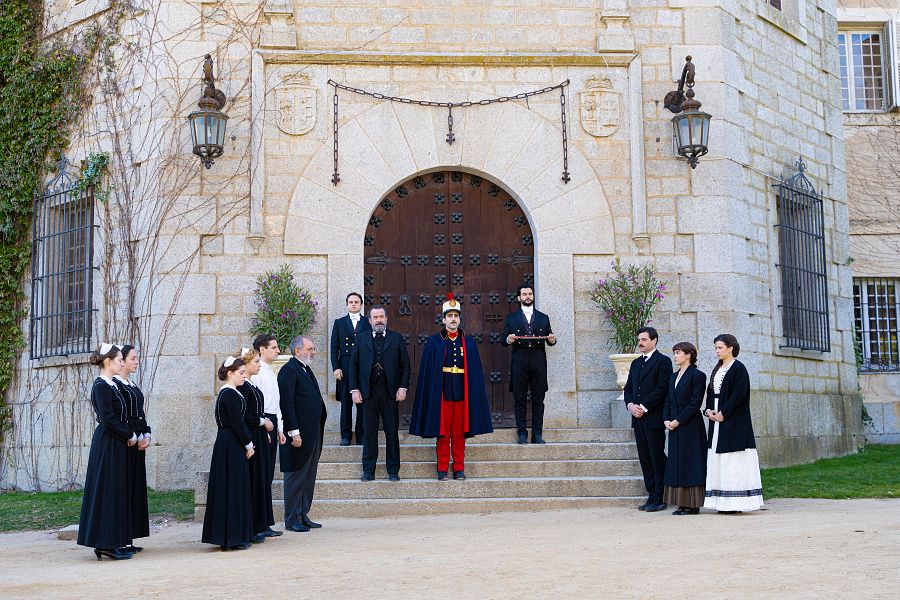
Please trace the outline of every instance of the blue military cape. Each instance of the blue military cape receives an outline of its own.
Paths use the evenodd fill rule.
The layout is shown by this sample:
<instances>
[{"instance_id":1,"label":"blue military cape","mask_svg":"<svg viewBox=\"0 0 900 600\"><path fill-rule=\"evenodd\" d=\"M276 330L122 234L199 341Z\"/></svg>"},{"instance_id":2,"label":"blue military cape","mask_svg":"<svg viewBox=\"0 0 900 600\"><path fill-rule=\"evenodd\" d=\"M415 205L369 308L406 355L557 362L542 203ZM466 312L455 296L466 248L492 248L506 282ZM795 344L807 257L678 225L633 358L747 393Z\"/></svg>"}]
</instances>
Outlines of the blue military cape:
<instances>
[{"instance_id":1,"label":"blue military cape","mask_svg":"<svg viewBox=\"0 0 900 600\"><path fill-rule=\"evenodd\" d=\"M424 438L439 437L441 430L441 405L443 389L443 372L446 330L428 337L420 360L417 386L410 424L410 433ZM463 334L463 339L465 346L466 392L468 407L468 420L465 436L469 437L493 432L490 404L486 395L482 365L478 351L474 341Z\"/></svg>"}]
</instances>

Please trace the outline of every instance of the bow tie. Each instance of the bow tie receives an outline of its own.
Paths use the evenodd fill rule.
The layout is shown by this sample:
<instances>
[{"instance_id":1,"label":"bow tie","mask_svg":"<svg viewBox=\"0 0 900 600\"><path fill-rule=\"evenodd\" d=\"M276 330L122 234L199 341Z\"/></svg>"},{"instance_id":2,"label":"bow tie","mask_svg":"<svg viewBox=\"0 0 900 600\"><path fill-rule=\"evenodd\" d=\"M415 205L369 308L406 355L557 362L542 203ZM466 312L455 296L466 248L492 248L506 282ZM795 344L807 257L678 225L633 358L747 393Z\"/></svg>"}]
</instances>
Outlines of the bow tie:
<instances>
[{"instance_id":1,"label":"bow tie","mask_svg":"<svg viewBox=\"0 0 900 600\"><path fill-rule=\"evenodd\" d=\"M377 332L376 333L375 335L380 338L384 338L384 334L382 331L381 333Z\"/></svg>"}]
</instances>

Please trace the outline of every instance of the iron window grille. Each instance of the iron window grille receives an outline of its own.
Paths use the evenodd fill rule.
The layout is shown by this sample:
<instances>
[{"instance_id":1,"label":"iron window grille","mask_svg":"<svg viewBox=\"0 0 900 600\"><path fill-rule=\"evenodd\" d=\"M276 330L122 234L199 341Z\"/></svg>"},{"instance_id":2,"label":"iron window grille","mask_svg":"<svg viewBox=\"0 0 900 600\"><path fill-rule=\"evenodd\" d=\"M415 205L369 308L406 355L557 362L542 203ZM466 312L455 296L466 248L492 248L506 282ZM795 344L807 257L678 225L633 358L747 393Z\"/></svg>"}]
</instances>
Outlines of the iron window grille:
<instances>
[{"instance_id":1,"label":"iron window grille","mask_svg":"<svg viewBox=\"0 0 900 600\"><path fill-rule=\"evenodd\" d=\"M830 351L830 321L828 307L828 296L823 201L805 174L805 165L801 159L796 162L797 173L789 178L782 177L779 183L775 184L778 215L778 223L774 226L778 229L779 259L778 267L781 275L782 304L778 306L782 312L783 332L785 341L782 347L825 352Z\"/></svg>"},{"instance_id":2,"label":"iron window grille","mask_svg":"<svg viewBox=\"0 0 900 600\"><path fill-rule=\"evenodd\" d=\"M898 326L897 315L900 304L900 278L854 278L853 288L855 325L858 347L861 352L860 372L900 371L900 343L898 343Z\"/></svg>"},{"instance_id":3,"label":"iron window grille","mask_svg":"<svg viewBox=\"0 0 900 600\"><path fill-rule=\"evenodd\" d=\"M30 330L30 352L32 359L89 352L93 349L91 337L93 309L92 303L94 222L94 195L92 185L81 189L70 175L68 162L64 156L60 161L58 173L47 185L44 191L35 195L32 241L32 272Z\"/></svg>"}]
</instances>

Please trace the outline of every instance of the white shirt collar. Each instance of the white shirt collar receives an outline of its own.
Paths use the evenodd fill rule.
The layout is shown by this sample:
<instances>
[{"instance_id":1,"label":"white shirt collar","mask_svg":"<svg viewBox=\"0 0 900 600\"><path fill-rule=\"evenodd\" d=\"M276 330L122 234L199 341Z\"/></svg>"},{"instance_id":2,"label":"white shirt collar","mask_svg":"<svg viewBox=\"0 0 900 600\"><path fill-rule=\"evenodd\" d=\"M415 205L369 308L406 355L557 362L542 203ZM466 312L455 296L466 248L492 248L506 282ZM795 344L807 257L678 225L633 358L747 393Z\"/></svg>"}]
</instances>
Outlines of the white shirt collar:
<instances>
[{"instance_id":1,"label":"white shirt collar","mask_svg":"<svg viewBox=\"0 0 900 600\"><path fill-rule=\"evenodd\" d=\"M356 313L356 314L347 312L352 321L358 321L360 318L361 317L361 313Z\"/></svg>"},{"instance_id":2,"label":"white shirt collar","mask_svg":"<svg viewBox=\"0 0 900 600\"><path fill-rule=\"evenodd\" d=\"M100 374L99 377L111 386L115 387L115 385L113 379L104 375Z\"/></svg>"},{"instance_id":3,"label":"white shirt collar","mask_svg":"<svg viewBox=\"0 0 900 600\"><path fill-rule=\"evenodd\" d=\"M122 382L123 384L131 386L135 384L126 379L116 374L113 378L117 380Z\"/></svg>"},{"instance_id":4,"label":"white shirt collar","mask_svg":"<svg viewBox=\"0 0 900 600\"><path fill-rule=\"evenodd\" d=\"M532 314L534 310L534 306L530 306L522 306L522 311L527 315L528 315Z\"/></svg>"},{"instance_id":5,"label":"white shirt collar","mask_svg":"<svg viewBox=\"0 0 900 600\"><path fill-rule=\"evenodd\" d=\"M228 388L237 391L237 388L231 384L225 383L220 387L224 388Z\"/></svg>"},{"instance_id":6,"label":"white shirt collar","mask_svg":"<svg viewBox=\"0 0 900 600\"><path fill-rule=\"evenodd\" d=\"M656 351L656 349L654 349L649 352L649 353L643 355L645 360L648 360Z\"/></svg>"}]
</instances>

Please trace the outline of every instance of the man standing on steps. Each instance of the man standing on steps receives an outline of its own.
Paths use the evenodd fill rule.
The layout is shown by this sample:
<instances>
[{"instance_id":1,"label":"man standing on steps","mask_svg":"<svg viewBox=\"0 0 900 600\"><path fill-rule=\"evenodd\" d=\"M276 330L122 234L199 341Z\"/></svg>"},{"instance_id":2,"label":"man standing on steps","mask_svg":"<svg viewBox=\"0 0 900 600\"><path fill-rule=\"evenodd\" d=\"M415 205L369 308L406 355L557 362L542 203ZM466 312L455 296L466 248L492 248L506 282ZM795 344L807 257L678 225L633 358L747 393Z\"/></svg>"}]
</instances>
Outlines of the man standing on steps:
<instances>
[{"instance_id":1,"label":"man standing on steps","mask_svg":"<svg viewBox=\"0 0 900 600\"><path fill-rule=\"evenodd\" d=\"M351 397L348 373L351 354L359 334L371 330L370 323L362 312L363 301L361 295L351 291L346 298L348 314L334 321L330 343L330 356L336 383L336 400L341 403L340 425L341 433L341 446L350 446L353 431L353 403ZM362 407L357 405L355 425L356 445L362 445L364 436L364 423Z\"/></svg>"},{"instance_id":2,"label":"man standing on steps","mask_svg":"<svg viewBox=\"0 0 900 600\"><path fill-rule=\"evenodd\" d=\"M464 480L465 438L493 432L490 409L483 378L482 363L474 341L466 337L460 328L461 306L450 293L442 308L444 330L427 338L420 361L416 393L411 416L410 433L425 438L437 437L437 478L442 481L447 479L452 451L454 479Z\"/></svg>"},{"instance_id":3,"label":"man standing on steps","mask_svg":"<svg viewBox=\"0 0 900 600\"><path fill-rule=\"evenodd\" d=\"M373 481L378 455L379 416L382 420L386 441L386 466L390 481L399 481L400 458L399 437L399 412L398 403L405 400L410 380L410 363L406 346L402 337L399 333L387 329L387 315L383 306L372 306L369 315L373 333L359 336L352 353L347 373L353 402L364 415L364 437L362 457L362 481Z\"/></svg>"},{"instance_id":4,"label":"man standing on steps","mask_svg":"<svg viewBox=\"0 0 900 600\"><path fill-rule=\"evenodd\" d=\"M518 287L517 298L521 308L507 316L502 336L502 343L504 347L512 346L512 351L509 389L514 394L514 407L519 444L528 444L526 418L528 393L530 387L532 410L532 433L531 442L537 444L545 444L542 433L545 394L548 389L545 345L554 346L557 340L552 331L549 318L546 314L536 310L534 306L534 288L530 285L524 284Z\"/></svg>"},{"instance_id":5,"label":"man standing on steps","mask_svg":"<svg viewBox=\"0 0 900 600\"><path fill-rule=\"evenodd\" d=\"M667 506L663 501L664 477L666 465L665 444L665 428L663 422L663 409L673 369L671 359L656 351L658 333L653 327L645 327L638 330L638 348L642 355L632 362L624 392L624 400L627 410L632 414L632 425L648 498L647 502L637 508L642 511L653 512L664 510Z\"/></svg>"}]
</instances>

